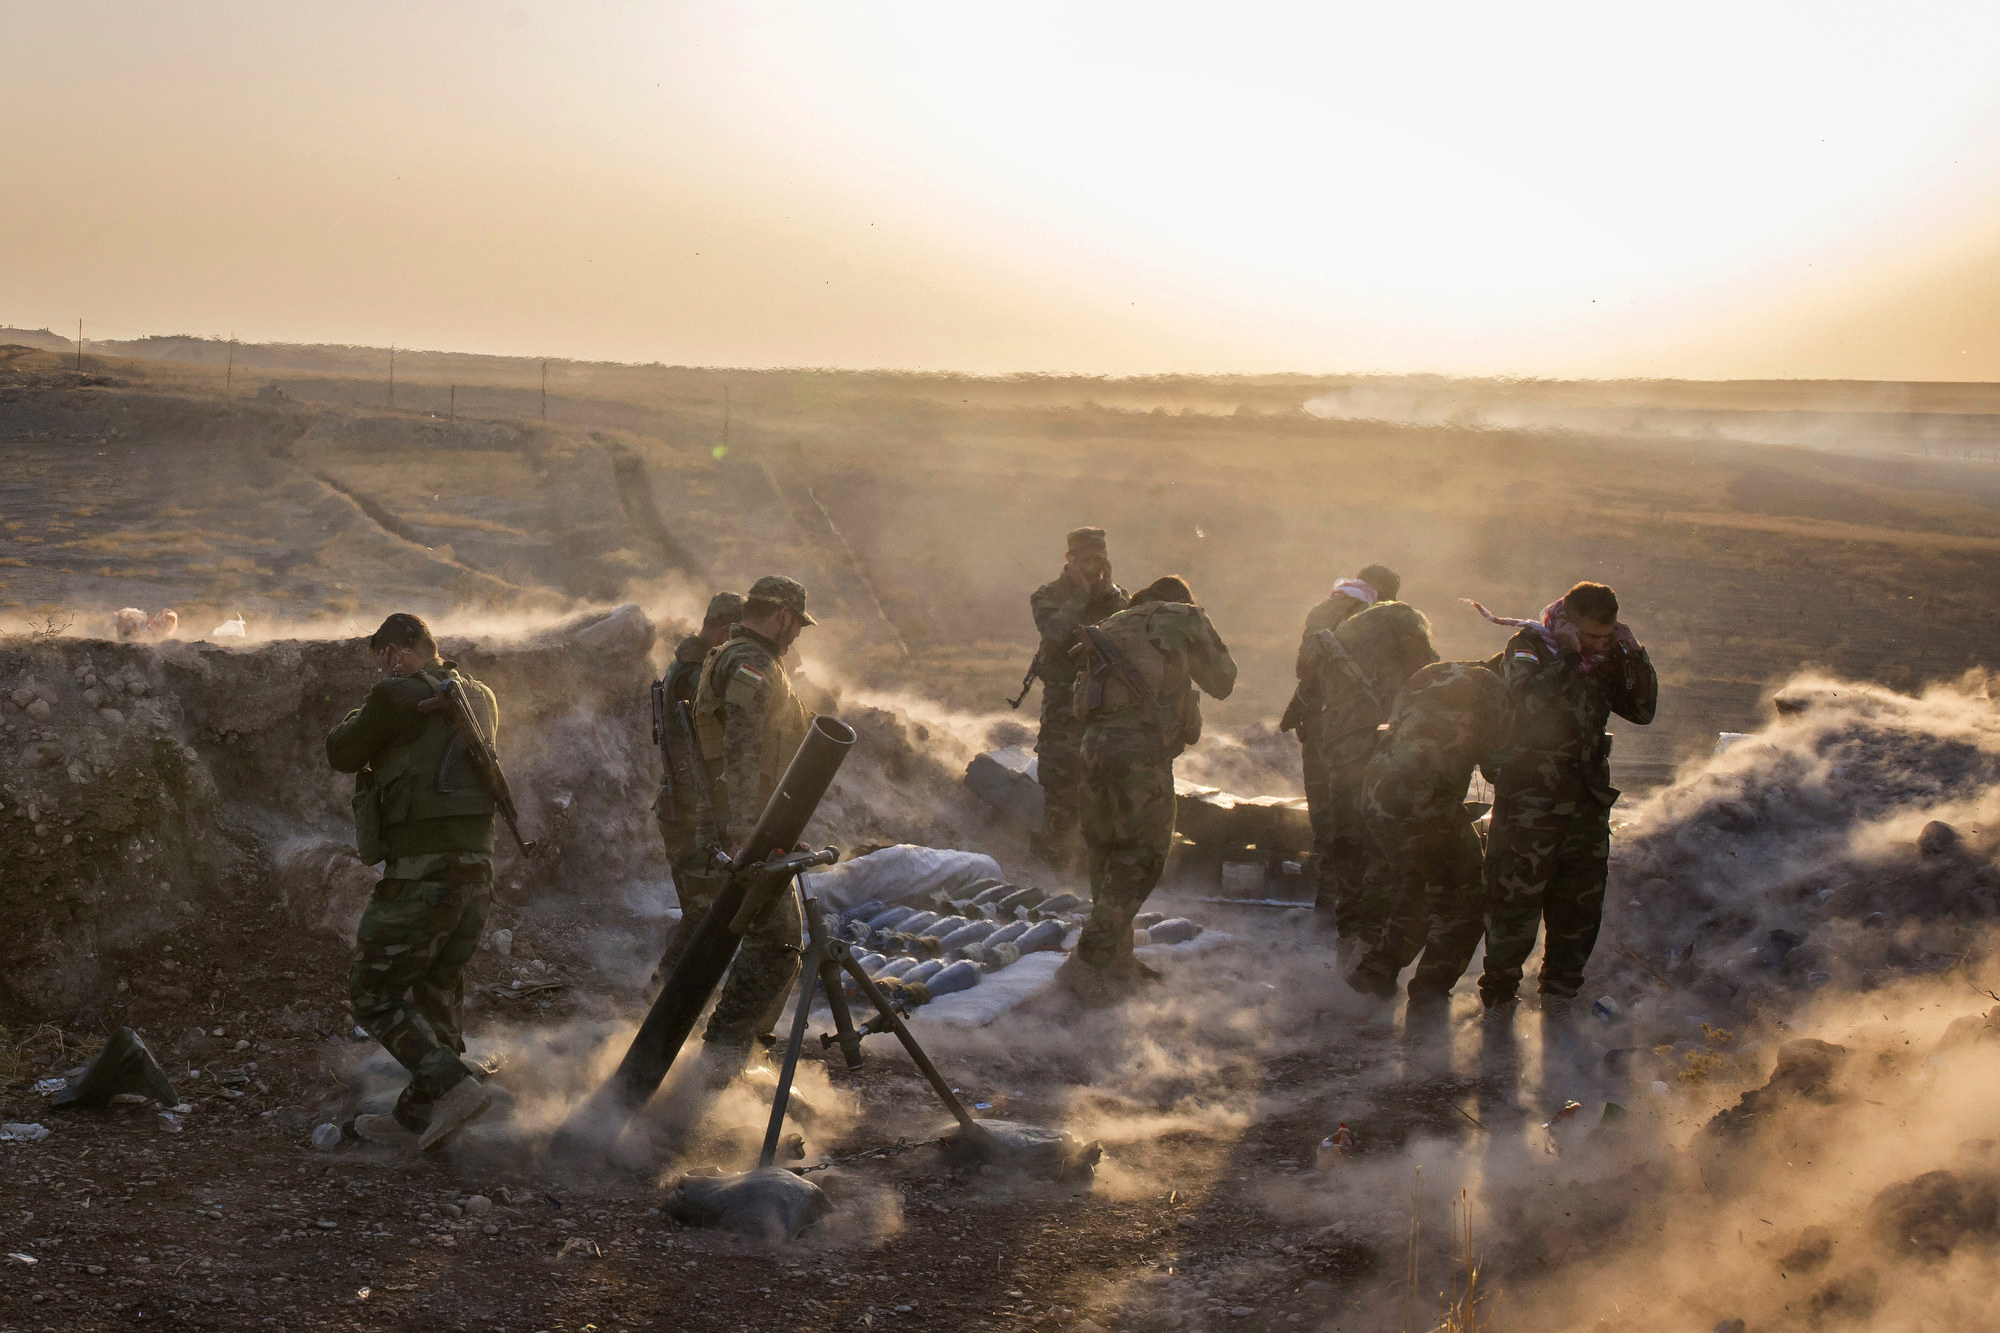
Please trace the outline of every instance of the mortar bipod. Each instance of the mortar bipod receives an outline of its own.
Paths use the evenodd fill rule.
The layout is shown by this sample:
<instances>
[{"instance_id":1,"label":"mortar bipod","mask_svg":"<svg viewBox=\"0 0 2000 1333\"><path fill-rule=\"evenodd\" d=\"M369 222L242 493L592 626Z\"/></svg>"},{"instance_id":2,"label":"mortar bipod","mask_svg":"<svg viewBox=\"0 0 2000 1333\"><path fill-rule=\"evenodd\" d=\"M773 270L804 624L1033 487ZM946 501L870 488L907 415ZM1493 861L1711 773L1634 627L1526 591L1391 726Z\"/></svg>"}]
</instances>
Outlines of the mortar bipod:
<instances>
[{"instance_id":1,"label":"mortar bipod","mask_svg":"<svg viewBox=\"0 0 2000 1333\"><path fill-rule=\"evenodd\" d=\"M903 1021L892 1002L882 993L842 939L830 938L802 870L795 882L809 939L792 1027L773 1100L772 1112L760 1158L761 1167L774 1164L791 1089L808 1024L813 993L818 989L826 990L844 1054L852 1048L850 1067L859 1064L859 1036L855 1033L839 981L839 972L846 971L878 1013L867 1025L871 1031L891 1030L959 1127L962 1142L990 1153L1000 1148L964 1107Z\"/></svg>"}]
</instances>

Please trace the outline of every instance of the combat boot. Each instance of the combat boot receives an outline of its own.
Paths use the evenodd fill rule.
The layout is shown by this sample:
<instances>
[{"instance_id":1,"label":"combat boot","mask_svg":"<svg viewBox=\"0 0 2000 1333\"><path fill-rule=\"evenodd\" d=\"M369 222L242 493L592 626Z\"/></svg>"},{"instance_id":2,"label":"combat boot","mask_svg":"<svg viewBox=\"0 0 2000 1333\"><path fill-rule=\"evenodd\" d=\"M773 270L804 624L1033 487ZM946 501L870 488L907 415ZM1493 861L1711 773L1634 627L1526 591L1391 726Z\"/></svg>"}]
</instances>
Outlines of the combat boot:
<instances>
[{"instance_id":1,"label":"combat boot","mask_svg":"<svg viewBox=\"0 0 2000 1333\"><path fill-rule=\"evenodd\" d=\"M392 1115L365 1114L356 1117L353 1126L356 1136L366 1142L380 1146L407 1147L415 1145L419 1139L418 1133L400 1122Z\"/></svg>"},{"instance_id":2,"label":"combat boot","mask_svg":"<svg viewBox=\"0 0 2000 1333\"><path fill-rule=\"evenodd\" d=\"M433 1104L429 1121L418 1140L419 1151L432 1152L441 1148L490 1106L494 1094L477 1079L468 1073Z\"/></svg>"},{"instance_id":3,"label":"combat boot","mask_svg":"<svg viewBox=\"0 0 2000 1333\"><path fill-rule=\"evenodd\" d=\"M1059 968L1054 979L1058 986L1081 1006L1087 1008L1104 1008L1114 1006L1128 997L1138 984L1134 977L1122 977L1108 969L1099 969L1084 963L1073 952Z\"/></svg>"}]
</instances>

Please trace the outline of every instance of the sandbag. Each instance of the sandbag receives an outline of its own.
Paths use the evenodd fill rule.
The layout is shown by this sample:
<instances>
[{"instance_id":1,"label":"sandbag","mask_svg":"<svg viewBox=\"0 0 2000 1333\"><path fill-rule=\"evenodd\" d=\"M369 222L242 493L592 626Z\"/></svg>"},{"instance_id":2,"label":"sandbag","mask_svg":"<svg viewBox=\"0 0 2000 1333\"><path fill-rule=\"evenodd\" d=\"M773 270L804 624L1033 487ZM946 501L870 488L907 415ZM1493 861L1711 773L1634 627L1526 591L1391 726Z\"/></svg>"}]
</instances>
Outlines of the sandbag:
<instances>
[{"instance_id":1,"label":"sandbag","mask_svg":"<svg viewBox=\"0 0 2000 1333\"><path fill-rule=\"evenodd\" d=\"M948 1160L958 1165L993 1166L1057 1180L1088 1179L1103 1154L1100 1142L1082 1143L1067 1132L1003 1119L981 1119L974 1121L984 1134L967 1137L956 1123L941 1132L938 1141Z\"/></svg>"},{"instance_id":2,"label":"sandbag","mask_svg":"<svg viewBox=\"0 0 2000 1333\"><path fill-rule=\"evenodd\" d=\"M831 910L841 909L873 897L891 903L935 896L953 897L982 880L998 880L1002 877L998 863L985 854L901 844L846 861L812 877L813 888L822 903Z\"/></svg>"},{"instance_id":3,"label":"sandbag","mask_svg":"<svg viewBox=\"0 0 2000 1333\"><path fill-rule=\"evenodd\" d=\"M663 1211L686 1226L721 1228L774 1244L791 1239L831 1211L831 1202L815 1183L787 1169L772 1166L734 1175L684 1175L663 1200Z\"/></svg>"}]
</instances>

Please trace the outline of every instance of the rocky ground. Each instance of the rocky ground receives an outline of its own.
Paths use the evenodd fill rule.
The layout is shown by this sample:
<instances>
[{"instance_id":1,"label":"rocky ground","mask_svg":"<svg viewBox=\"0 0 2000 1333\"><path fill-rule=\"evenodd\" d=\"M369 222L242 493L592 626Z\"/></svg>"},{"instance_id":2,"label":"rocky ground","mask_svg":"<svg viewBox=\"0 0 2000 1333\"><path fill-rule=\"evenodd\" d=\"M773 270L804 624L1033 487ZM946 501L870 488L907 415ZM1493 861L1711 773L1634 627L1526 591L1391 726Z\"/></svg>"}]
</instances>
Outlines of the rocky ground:
<instances>
[{"instance_id":1,"label":"rocky ground","mask_svg":"<svg viewBox=\"0 0 2000 1333\"><path fill-rule=\"evenodd\" d=\"M189 1109L130 1106L95 1112L53 1112L32 1093L33 1080L83 1055L51 1028L15 1034L16 1074L0 1099L0 1119L38 1121L53 1131L39 1142L0 1144L0 1242L37 1262L5 1261L0 1329L109 1326L516 1329L801 1327L1273 1327L1311 1326L1380 1273L1372 1245L1310 1197L1329 1066L1256 1037L1193 1055L1185 1069L1154 1068L1151 1042L1195 1029L1228 1032L1236 1014L1191 1005L1182 988L1266 989L1235 956L1198 963L1169 984L1180 994L1134 1024L1092 1020L1109 1060L1095 1089L1069 1082L1073 1059L1047 1053L1070 1016L1037 1012L1010 1034L932 1036L953 1082L1010 1117L1107 1129L1109 1155L1093 1185L952 1173L931 1146L822 1173L837 1212L797 1243L774 1250L674 1224L658 1208L671 1166L586 1185L542 1172L532 1151L517 1157L472 1142L432 1160L349 1140L327 1151L312 1147L311 1128L352 1111L355 1064L372 1047L290 1022L300 1010L329 1011L342 960L331 944L201 1008L198 1030L183 1006L138 1000L119 1018L144 1026ZM808 1130L812 1158L929 1137L944 1120L907 1061L876 1038L863 1070L805 1076L848 1128L833 1140ZM581 1004L567 987L524 1002L494 999L517 964L487 952L474 967L471 1027L517 1046L575 1023ZM1390 1112L1356 1120L1371 1151L1392 1152L1406 1129ZM548 974L573 979L583 961L558 956ZM267 931L245 943L252 954L281 942ZM197 948L184 966L214 968Z\"/></svg>"}]
</instances>

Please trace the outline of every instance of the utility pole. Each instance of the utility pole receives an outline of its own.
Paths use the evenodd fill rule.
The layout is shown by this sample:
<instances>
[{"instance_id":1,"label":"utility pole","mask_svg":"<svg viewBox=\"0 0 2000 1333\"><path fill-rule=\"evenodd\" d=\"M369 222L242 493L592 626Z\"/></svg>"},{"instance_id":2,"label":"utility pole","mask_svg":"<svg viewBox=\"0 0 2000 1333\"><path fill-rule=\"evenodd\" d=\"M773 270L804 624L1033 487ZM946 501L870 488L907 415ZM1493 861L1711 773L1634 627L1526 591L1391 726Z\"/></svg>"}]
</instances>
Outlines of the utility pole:
<instances>
[{"instance_id":1,"label":"utility pole","mask_svg":"<svg viewBox=\"0 0 2000 1333\"><path fill-rule=\"evenodd\" d=\"M233 356L235 344L233 333L227 347L229 356L225 387L227 391L233 384Z\"/></svg>"},{"instance_id":2,"label":"utility pole","mask_svg":"<svg viewBox=\"0 0 2000 1333\"><path fill-rule=\"evenodd\" d=\"M82 369L83 343L83 320L79 317L78 324L76 369L79 374Z\"/></svg>"},{"instance_id":3,"label":"utility pole","mask_svg":"<svg viewBox=\"0 0 2000 1333\"><path fill-rule=\"evenodd\" d=\"M548 363L545 358L541 364L541 416L543 423L547 422L547 407L546 388Z\"/></svg>"},{"instance_id":4,"label":"utility pole","mask_svg":"<svg viewBox=\"0 0 2000 1333\"><path fill-rule=\"evenodd\" d=\"M448 424L455 425L455 402L456 388L455 384L450 387L450 395L448 411Z\"/></svg>"},{"instance_id":5,"label":"utility pole","mask_svg":"<svg viewBox=\"0 0 2000 1333\"><path fill-rule=\"evenodd\" d=\"M392 344L389 354L388 407L393 410L394 404L394 385L395 349Z\"/></svg>"}]
</instances>

